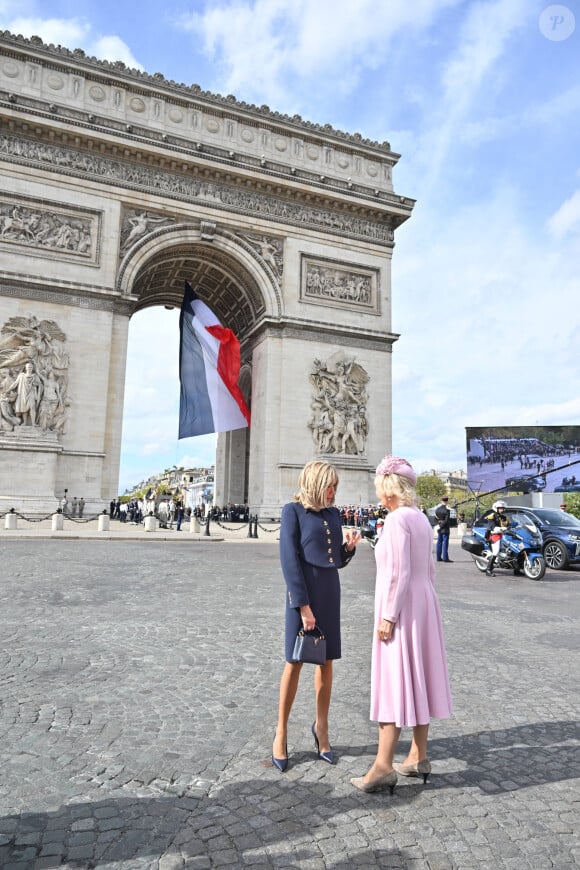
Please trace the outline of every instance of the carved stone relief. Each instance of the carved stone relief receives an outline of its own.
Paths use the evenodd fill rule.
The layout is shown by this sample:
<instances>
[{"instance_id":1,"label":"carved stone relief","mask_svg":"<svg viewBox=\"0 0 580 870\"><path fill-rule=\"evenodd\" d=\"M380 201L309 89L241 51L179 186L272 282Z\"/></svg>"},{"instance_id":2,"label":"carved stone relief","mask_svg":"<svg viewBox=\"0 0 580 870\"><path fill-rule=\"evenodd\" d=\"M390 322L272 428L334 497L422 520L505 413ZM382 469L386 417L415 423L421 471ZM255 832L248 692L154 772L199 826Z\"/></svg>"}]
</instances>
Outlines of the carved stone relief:
<instances>
[{"instance_id":1,"label":"carved stone relief","mask_svg":"<svg viewBox=\"0 0 580 870\"><path fill-rule=\"evenodd\" d=\"M364 454L368 432L368 423L366 411L367 399L366 385L369 380L369 376L363 367L352 358L347 357L343 351L337 351L324 363L315 358L310 376L313 393L311 405L313 415L308 425L312 432L313 439L319 454L336 454L360 456Z\"/></svg>"},{"instance_id":2,"label":"carved stone relief","mask_svg":"<svg viewBox=\"0 0 580 870\"><path fill-rule=\"evenodd\" d=\"M378 281L378 270L364 269L341 263L312 259L302 255L300 300L326 306L332 305L343 306L372 313L379 314L378 295L377 289Z\"/></svg>"},{"instance_id":3,"label":"carved stone relief","mask_svg":"<svg viewBox=\"0 0 580 870\"><path fill-rule=\"evenodd\" d=\"M45 320L39 321L34 315L11 317L0 330L0 433L12 433L16 436L34 431L36 435L61 435L64 431L66 410L69 404L67 397L69 358L65 348L66 337L54 321Z\"/></svg>"},{"instance_id":4,"label":"carved stone relief","mask_svg":"<svg viewBox=\"0 0 580 870\"><path fill-rule=\"evenodd\" d=\"M157 215L151 212L131 210L125 213L122 220L120 246L121 254L124 254L134 243L143 239L161 225L167 226L175 223L175 219Z\"/></svg>"},{"instance_id":5,"label":"carved stone relief","mask_svg":"<svg viewBox=\"0 0 580 870\"><path fill-rule=\"evenodd\" d=\"M69 208L65 209L53 206L49 208L15 197L1 196L0 201L0 242L7 244L39 249L44 253L49 252L85 260L92 264L97 264L97 257L100 215L83 212L74 212Z\"/></svg>"},{"instance_id":6,"label":"carved stone relief","mask_svg":"<svg viewBox=\"0 0 580 870\"><path fill-rule=\"evenodd\" d=\"M279 282L282 280L284 261L283 246L283 240L273 237L264 235L249 233L238 233L235 234L247 243L257 254L260 260L267 265Z\"/></svg>"},{"instance_id":7,"label":"carved stone relief","mask_svg":"<svg viewBox=\"0 0 580 870\"><path fill-rule=\"evenodd\" d=\"M261 216L291 224L310 227L339 235L368 239L390 246L394 238L394 230L387 220L375 221L360 218L346 212L306 205L287 199L253 191L245 191L225 183L203 180L176 172L159 170L148 166L30 140L3 133L0 136L0 154L21 161L45 164L83 176L96 178L101 182L157 191L169 198L200 201L207 206L254 216Z\"/></svg>"}]
</instances>

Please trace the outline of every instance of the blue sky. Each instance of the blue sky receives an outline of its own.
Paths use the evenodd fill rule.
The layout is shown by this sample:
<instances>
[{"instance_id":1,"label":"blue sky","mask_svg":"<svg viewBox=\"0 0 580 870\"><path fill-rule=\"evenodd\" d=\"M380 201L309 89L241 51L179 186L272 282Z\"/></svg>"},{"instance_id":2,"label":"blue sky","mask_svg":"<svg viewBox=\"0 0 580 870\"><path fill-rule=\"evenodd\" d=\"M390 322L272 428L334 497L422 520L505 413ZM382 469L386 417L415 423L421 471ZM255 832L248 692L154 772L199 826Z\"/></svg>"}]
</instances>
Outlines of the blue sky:
<instances>
[{"instance_id":1,"label":"blue sky","mask_svg":"<svg viewBox=\"0 0 580 870\"><path fill-rule=\"evenodd\" d=\"M0 0L0 28L58 43L172 79L288 113L381 141L387 139L402 157L394 173L395 191L418 200L412 218L397 232L393 266L393 331L402 334L393 352L393 451L409 458L419 470L465 468L465 426L580 424L580 1L554 4L532 0L262 0L111 2L107 0ZM178 442L177 313L154 309L139 314L131 321L120 488L171 465L212 463L214 439L210 436Z\"/></svg>"}]
</instances>

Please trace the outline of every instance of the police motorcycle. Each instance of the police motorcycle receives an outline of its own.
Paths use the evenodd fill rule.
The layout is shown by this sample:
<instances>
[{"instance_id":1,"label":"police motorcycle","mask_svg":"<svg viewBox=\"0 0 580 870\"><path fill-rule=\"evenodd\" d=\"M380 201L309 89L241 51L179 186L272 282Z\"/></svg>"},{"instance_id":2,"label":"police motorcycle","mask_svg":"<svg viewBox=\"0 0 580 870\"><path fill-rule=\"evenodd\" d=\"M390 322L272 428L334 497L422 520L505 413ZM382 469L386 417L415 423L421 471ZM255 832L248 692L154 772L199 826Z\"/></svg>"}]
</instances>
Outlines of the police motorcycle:
<instances>
[{"instance_id":1,"label":"police motorcycle","mask_svg":"<svg viewBox=\"0 0 580 870\"><path fill-rule=\"evenodd\" d=\"M384 525L384 520L381 516L375 519L369 519L368 523L361 528L361 534L369 543L372 549L374 549L378 541Z\"/></svg>"},{"instance_id":2,"label":"police motorcycle","mask_svg":"<svg viewBox=\"0 0 580 870\"><path fill-rule=\"evenodd\" d=\"M515 576L523 572L527 578L538 581L544 578L546 565L542 550L542 536L533 522L505 527L496 526L489 530L489 521L494 515L499 507L506 507L505 502L495 502L492 513L483 516L479 524L474 524L471 534L464 535L461 544L462 548L471 554L477 568L483 573L493 576L493 568L512 569ZM499 549L495 558L491 548L493 539L499 540Z\"/></svg>"}]
</instances>

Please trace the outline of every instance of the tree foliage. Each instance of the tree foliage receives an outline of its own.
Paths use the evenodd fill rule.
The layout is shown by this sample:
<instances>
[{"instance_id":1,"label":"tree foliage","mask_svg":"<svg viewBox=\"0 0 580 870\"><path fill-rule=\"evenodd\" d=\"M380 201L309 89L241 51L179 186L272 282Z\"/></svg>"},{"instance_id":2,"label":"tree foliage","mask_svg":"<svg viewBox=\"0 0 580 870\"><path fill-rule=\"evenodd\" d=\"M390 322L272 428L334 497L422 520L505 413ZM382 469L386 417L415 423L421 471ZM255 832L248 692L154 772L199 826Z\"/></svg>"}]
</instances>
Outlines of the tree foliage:
<instances>
[{"instance_id":1,"label":"tree foliage","mask_svg":"<svg viewBox=\"0 0 580 870\"><path fill-rule=\"evenodd\" d=\"M580 493L565 493L564 503L566 507L567 512L575 516L580 519Z\"/></svg>"},{"instance_id":2,"label":"tree foliage","mask_svg":"<svg viewBox=\"0 0 580 870\"><path fill-rule=\"evenodd\" d=\"M427 509L437 504L446 493L446 488L444 483L435 475L429 473L424 475L419 475L417 479L416 490L420 503Z\"/></svg>"}]
</instances>

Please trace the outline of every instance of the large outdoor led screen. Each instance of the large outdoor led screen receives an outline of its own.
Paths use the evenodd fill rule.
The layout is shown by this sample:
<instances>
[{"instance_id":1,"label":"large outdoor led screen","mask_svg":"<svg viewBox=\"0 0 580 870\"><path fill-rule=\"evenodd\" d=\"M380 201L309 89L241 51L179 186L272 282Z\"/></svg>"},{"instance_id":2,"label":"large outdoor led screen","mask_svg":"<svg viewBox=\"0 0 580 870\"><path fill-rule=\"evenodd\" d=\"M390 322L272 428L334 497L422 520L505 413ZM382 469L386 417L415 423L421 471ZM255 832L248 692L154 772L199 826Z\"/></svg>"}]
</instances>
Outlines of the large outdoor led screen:
<instances>
[{"instance_id":1,"label":"large outdoor led screen","mask_svg":"<svg viewBox=\"0 0 580 870\"><path fill-rule=\"evenodd\" d=\"M468 484L474 492L485 492L501 489L506 493L555 492L580 492L580 426L515 426L511 427L472 427L466 429L467 463Z\"/></svg>"}]
</instances>

